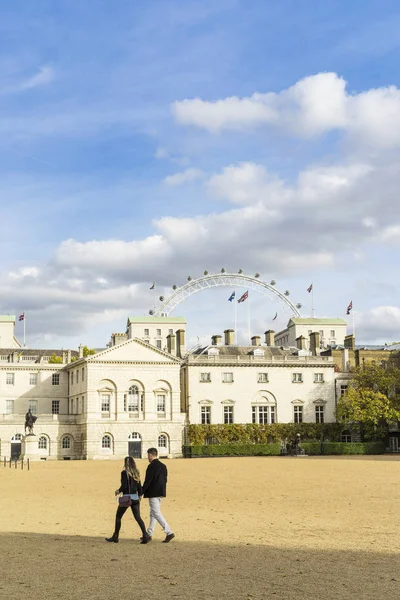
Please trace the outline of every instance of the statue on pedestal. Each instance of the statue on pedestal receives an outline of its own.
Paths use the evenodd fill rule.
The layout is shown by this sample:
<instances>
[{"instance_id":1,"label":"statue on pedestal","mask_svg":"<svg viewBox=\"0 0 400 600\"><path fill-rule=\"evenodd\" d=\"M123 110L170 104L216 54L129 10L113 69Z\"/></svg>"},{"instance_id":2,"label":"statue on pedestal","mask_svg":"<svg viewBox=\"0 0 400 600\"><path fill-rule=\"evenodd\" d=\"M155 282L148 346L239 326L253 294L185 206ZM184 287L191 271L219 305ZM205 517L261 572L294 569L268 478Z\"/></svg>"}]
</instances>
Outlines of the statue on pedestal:
<instances>
[{"instance_id":1,"label":"statue on pedestal","mask_svg":"<svg viewBox=\"0 0 400 600\"><path fill-rule=\"evenodd\" d=\"M25 416L25 433L26 435L26 430L27 428L29 432L28 435L34 435L33 432L33 426L37 419L37 417L33 415L30 408L29 407L28 411Z\"/></svg>"}]
</instances>

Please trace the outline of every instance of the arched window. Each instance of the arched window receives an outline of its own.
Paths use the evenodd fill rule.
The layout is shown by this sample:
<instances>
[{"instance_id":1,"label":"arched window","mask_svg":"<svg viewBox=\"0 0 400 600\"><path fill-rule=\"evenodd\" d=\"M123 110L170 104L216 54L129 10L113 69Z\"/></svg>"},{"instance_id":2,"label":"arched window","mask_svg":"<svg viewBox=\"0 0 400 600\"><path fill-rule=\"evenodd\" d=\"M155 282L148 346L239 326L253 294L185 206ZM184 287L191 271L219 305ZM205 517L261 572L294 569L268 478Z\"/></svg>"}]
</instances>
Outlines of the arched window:
<instances>
[{"instance_id":1,"label":"arched window","mask_svg":"<svg viewBox=\"0 0 400 600\"><path fill-rule=\"evenodd\" d=\"M106 434L102 438L102 448L105 449L111 449L111 436Z\"/></svg>"},{"instance_id":2,"label":"arched window","mask_svg":"<svg viewBox=\"0 0 400 600\"><path fill-rule=\"evenodd\" d=\"M168 446L168 440L166 435L165 434L161 434L158 438L158 447L161 448L167 448Z\"/></svg>"},{"instance_id":3,"label":"arched window","mask_svg":"<svg viewBox=\"0 0 400 600\"><path fill-rule=\"evenodd\" d=\"M132 432L128 437L129 440L141 440L141 438L140 434L136 432Z\"/></svg>"},{"instance_id":4,"label":"arched window","mask_svg":"<svg viewBox=\"0 0 400 600\"><path fill-rule=\"evenodd\" d=\"M68 436L64 436L62 439L62 448L65 449L70 449L71 447L71 438Z\"/></svg>"},{"instance_id":5,"label":"arched window","mask_svg":"<svg viewBox=\"0 0 400 600\"><path fill-rule=\"evenodd\" d=\"M139 410L139 389L137 385L133 385L129 388L128 395L128 412L138 412Z\"/></svg>"},{"instance_id":6,"label":"arched window","mask_svg":"<svg viewBox=\"0 0 400 600\"><path fill-rule=\"evenodd\" d=\"M22 439L22 434L18 434L18 433L14 435L11 440L13 442L20 442Z\"/></svg>"},{"instance_id":7,"label":"arched window","mask_svg":"<svg viewBox=\"0 0 400 600\"><path fill-rule=\"evenodd\" d=\"M48 449L47 448L47 438L44 436L40 436L38 442L38 448L44 450Z\"/></svg>"}]
</instances>

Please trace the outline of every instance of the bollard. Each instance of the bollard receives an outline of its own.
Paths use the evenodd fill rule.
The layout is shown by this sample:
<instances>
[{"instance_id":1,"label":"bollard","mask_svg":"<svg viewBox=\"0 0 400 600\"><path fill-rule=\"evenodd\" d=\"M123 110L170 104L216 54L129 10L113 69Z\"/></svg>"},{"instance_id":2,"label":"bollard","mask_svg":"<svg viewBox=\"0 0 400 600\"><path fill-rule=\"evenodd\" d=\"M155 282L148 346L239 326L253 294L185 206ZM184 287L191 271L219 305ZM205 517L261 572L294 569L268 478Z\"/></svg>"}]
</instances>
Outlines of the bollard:
<instances>
[{"instance_id":1,"label":"bollard","mask_svg":"<svg viewBox=\"0 0 400 600\"><path fill-rule=\"evenodd\" d=\"M29 458L27 459L28 471L30 470L30 459Z\"/></svg>"},{"instance_id":2,"label":"bollard","mask_svg":"<svg viewBox=\"0 0 400 600\"><path fill-rule=\"evenodd\" d=\"M22 457L21 462L21 470L23 470L24 466L24 460Z\"/></svg>"},{"instance_id":3,"label":"bollard","mask_svg":"<svg viewBox=\"0 0 400 600\"><path fill-rule=\"evenodd\" d=\"M18 459L15 459L15 469L17 469L18 463Z\"/></svg>"},{"instance_id":4,"label":"bollard","mask_svg":"<svg viewBox=\"0 0 400 600\"><path fill-rule=\"evenodd\" d=\"M10 470L11 468L12 460L10 456L9 464Z\"/></svg>"}]
</instances>

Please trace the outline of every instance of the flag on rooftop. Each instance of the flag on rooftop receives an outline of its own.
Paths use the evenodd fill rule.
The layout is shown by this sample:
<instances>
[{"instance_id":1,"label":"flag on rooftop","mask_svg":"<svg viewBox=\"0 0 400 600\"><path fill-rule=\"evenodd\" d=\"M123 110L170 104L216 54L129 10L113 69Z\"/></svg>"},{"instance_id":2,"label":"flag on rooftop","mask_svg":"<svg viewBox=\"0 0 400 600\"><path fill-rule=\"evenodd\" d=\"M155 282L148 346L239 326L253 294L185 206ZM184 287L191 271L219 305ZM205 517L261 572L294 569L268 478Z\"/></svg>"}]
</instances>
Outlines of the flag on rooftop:
<instances>
[{"instance_id":1,"label":"flag on rooftop","mask_svg":"<svg viewBox=\"0 0 400 600\"><path fill-rule=\"evenodd\" d=\"M150 290L154 290L155 288L155 282L153 282L152 287L151 285Z\"/></svg>"},{"instance_id":2,"label":"flag on rooftop","mask_svg":"<svg viewBox=\"0 0 400 600\"><path fill-rule=\"evenodd\" d=\"M277 313L276 313L273 319L271 320L276 320L277 318Z\"/></svg>"},{"instance_id":3,"label":"flag on rooftop","mask_svg":"<svg viewBox=\"0 0 400 600\"><path fill-rule=\"evenodd\" d=\"M25 317L25 313L22 313L19 317L19 321L24 321Z\"/></svg>"},{"instance_id":4,"label":"flag on rooftop","mask_svg":"<svg viewBox=\"0 0 400 600\"><path fill-rule=\"evenodd\" d=\"M235 291L233 291L228 300L230 302L232 302L234 300L235 296Z\"/></svg>"},{"instance_id":5,"label":"flag on rooftop","mask_svg":"<svg viewBox=\"0 0 400 600\"><path fill-rule=\"evenodd\" d=\"M311 293L311 292L313 288L313 284L312 284L307 288L307 292L310 293Z\"/></svg>"},{"instance_id":6,"label":"flag on rooftop","mask_svg":"<svg viewBox=\"0 0 400 600\"><path fill-rule=\"evenodd\" d=\"M238 299L238 303L241 303L245 301L248 297L248 291L247 291Z\"/></svg>"},{"instance_id":7,"label":"flag on rooftop","mask_svg":"<svg viewBox=\"0 0 400 600\"><path fill-rule=\"evenodd\" d=\"M346 314L349 315L350 315L351 311L353 307L353 304L351 300L347 308Z\"/></svg>"}]
</instances>

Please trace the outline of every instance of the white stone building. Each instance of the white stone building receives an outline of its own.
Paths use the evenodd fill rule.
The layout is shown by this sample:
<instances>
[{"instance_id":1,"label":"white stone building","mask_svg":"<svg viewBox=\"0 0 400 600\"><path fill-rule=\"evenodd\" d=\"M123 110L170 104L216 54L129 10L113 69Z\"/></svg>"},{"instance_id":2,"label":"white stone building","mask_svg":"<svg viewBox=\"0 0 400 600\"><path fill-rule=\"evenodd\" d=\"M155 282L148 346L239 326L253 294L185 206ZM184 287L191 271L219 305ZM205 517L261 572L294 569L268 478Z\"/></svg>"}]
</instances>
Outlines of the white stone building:
<instances>
[{"instance_id":1,"label":"white stone building","mask_svg":"<svg viewBox=\"0 0 400 600\"><path fill-rule=\"evenodd\" d=\"M344 319L338 318L331 319L329 318L300 318L294 317L289 320L286 328L275 334L275 343L277 346L290 347L294 347L297 345L296 340L300 337L305 337L305 348L310 350L310 335L315 332L319 333L320 341L320 350L332 346L343 345L347 329L347 323Z\"/></svg>"},{"instance_id":2,"label":"white stone building","mask_svg":"<svg viewBox=\"0 0 400 600\"><path fill-rule=\"evenodd\" d=\"M225 344L221 345L221 336L214 336L212 345L197 350L187 356L182 366L182 404L190 423L197 424L250 423L335 422L335 372L332 357L313 356L309 351L299 350L295 353L274 346L273 331L266 332L266 345L260 345L260 337L255 335L252 339L253 346L237 346L233 344L233 331L228 329L225 333Z\"/></svg>"}]
</instances>

